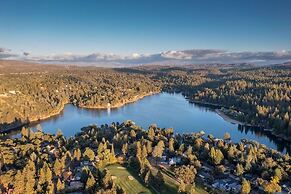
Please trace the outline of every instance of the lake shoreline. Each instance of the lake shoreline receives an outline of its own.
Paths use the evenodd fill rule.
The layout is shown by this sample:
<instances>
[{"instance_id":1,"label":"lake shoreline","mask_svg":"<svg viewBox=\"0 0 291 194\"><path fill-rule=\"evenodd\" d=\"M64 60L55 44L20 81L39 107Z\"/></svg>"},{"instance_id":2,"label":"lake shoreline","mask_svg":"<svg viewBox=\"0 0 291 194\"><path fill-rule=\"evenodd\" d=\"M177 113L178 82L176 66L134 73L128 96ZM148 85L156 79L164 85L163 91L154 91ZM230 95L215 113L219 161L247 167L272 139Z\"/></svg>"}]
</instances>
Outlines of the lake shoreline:
<instances>
[{"instance_id":1,"label":"lake shoreline","mask_svg":"<svg viewBox=\"0 0 291 194\"><path fill-rule=\"evenodd\" d=\"M239 121L234 119L227 115L222 111L220 110L222 109L215 109L215 112L226 121L234 124L245 125L245 123Z\"/></svg>"},{"instance_id":2,"label":"lake shoreline","mask_svg":"<svg viewBox=\"0 0 291 194\"><path fill-rule=\"evenodd\" d=\"M229 108L229 107L217 104L205 102L193 100L189 100L189 102L204 106L206 106L214 108L215 112L226 121L232 123L246 126L251 127L258 127L262 128L262 131L266 133L270 133L271 135L276 137L285 141L291 142L291 137L287 137L283 134L276 134L274 129L268 129L264 127L260 126L258 126L243 122L237 120L233 118L229 115L226 114L222 111L220 110L223 108L230 110L232 108ZM235 110L234 108L233 110Z\"/></svg>"},{"instance_id":3,"label":"lake shoreline","mask_svg":"<svg viewBox=\"0 0 291 194\"><path fill-rule=\"evenodd\" d=\"M27 126L31 126L39 123L39 122L59 116L62 112L63 111L66 104L72 104L72 103L68 101L63 101L58 107L58 108L48 115L43 115L39 117L35 118L33 118L27 122L23 122L18 125L14 125L9 128L4 130L0 132L0 134L2 133L3 134L11 132L15 130L20 130L21 128L22 127ZM222 108L229 109L229 107L223 106L216 104L198 101L188 99L184 96L183 96L189 103L193 103L204 107L208 107L210 108L217 114L226 121L230 123L241 125L249 127L257 127L259 126L250 125L250 124L239 121L231 117L232 116L225 113L225 112L220 109ZM137 102L145 97L158 94L163 93L163 91L157 91L153 92L147 93L141 95L135 96L131 99L130 100L126 100L122 103L118 103L111 106L90 106L92 107L84 106L78 106L73 104L75 106L79 108L88 109L105 110L110 108L111 109L116 109L131 103ZM261 127L262 128L261 132L267 133L279 139L286 141L291 142L291 138L286 137L281 134L275 134L273 129L265 129Z\"/></svg>"},{"instance_id":4,"label":"lake shoreline","mask_svg":"<svg viewBox=\"0 0 291 194\"><path fill-rule=\"evenodd\" d=\"M133 99L129 100L125 100L124 102L115 104L113 105L107 106L109 105L105 106L88 106L84 105L78 106L79 108L90 109L106 109L110 108L111 110L111 108L116 109L114 108L119 108L128 104L136 102L143 99L145 97L155 95L161 93L161 91L156 91L158 92L151 92L146 94L134 96Z\"/></svg>"},{"instance_id":5,"label":"lake shoreline","mask_svg":"<svg viewBox=\"0 0 291 194\"><path fill-rule=\"evenodd\" d=\"M31 125L39 123L41 121L42 121L58 116L64 109L65 105L69 104L73 104L67 100L63 102L57 108L47 115L37 116L39 117L33 117L31 118L27 121L21 122L21 123L7 128L3 130L0 130L0 134L3 134L8 133L14 130L19 129L22 127ZM144 98L145 97L161 93L161 91L157 91L148 93L142 95L134 96L134 98L130 100L125 100L124 102L115 104L116 105L110 106L91 106L93 107L87 106L76 106L79 108L90 109L94 109L99 110L111 108L116 109L114 108L119 108L128 104L136 102Z\"/></svg>"}]
</instances>

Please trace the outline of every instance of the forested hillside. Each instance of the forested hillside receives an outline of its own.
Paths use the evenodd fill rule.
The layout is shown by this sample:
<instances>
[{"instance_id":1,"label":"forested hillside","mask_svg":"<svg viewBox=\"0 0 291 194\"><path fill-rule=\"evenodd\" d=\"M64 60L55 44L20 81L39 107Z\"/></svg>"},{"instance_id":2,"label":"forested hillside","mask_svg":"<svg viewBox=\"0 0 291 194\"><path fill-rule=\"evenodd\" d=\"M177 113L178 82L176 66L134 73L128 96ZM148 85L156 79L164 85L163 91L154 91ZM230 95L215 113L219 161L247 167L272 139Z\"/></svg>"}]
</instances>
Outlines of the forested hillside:
<instances>
[{"instance_id":1,"label":"forested hillside","mask_svg":"<svg viewBox=\"0 0 291 194\"><path fill-rule=\"evenodd\" d=\"M24 122L27 121L33 121L46 118L59 113L63 108L65 103L71 103L79 107L92 108L97 108L118 107L130 102L135 101L143 97L160 91L159 85L151 80L150 77L142 74L135 74L121 73L110 69L82 68L72 67L68 69L61 67L56 71L53 69L46 70L46 68L39 65L40 69L36 72L15 72L3 73L0 77L0 119L1 123L9 123L14 122L15 118L20 119Z\"/></svg>"},{"instance_id":2,"label":"forested hillside","mask_svg":"<svg viewBox=\"0 0 291 194\"><path fill-rule=\"evenodd\" d=\"M285 64L283 65L276 65L268 67L247 67L243 68L239 66L223 68L219 67L189 68L178 68L161 69L157 75L163 83L163 91L169 91L182 92L190 101L206 105L212 105L219 108L223 107L227 109L220 109L227 115L235 119L243 122L249 125L259 126L263 129L266 128L274 134L282 138L291 137L291 121L290 117L291 113L291 64Z\"/></svg>"},{"instance_id":3,"label":"forested hillside","mask_svg":"<svg viewBox=\"0 0 291 194\"><path fill-rule=\"evenodd\" d=\"M287 63L279 65L256 67L247 64L233 65L192 65L181 67L149 66L130 68L106 69L92 67L58 66L5 61L0 64L0 123L20 122L39 120L57 114L62 110L65 103L71 103L79 107L96 108L118 107L137 100L147 95L162 91L171 92L181 92L192 102L202 103L206 105L214 105L219 108L224 107L221 111L227 115L246 124L258 126L267 129L277 136L287 139L291 137L291 124L290 120L291 114L290 100L291 96L291 65Z\"/></svg>"}]
</instances>

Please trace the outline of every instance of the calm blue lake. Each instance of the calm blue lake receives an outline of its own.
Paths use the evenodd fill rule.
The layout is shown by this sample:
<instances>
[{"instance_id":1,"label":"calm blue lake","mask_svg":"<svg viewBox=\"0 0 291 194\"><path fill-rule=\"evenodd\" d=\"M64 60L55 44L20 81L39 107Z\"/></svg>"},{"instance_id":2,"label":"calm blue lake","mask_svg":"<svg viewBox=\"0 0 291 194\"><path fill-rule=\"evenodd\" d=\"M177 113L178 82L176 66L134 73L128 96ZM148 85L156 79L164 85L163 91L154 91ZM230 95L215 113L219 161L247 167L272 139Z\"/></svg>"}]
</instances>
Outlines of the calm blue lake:
<instances>
[{"instance_id":1,"label":"calm blue lake","mask_svg":"<svg viewBox=\"0 0 291 194\"><path fill-rule=\"evenodd\" d=\"M229 123L212 110L208 108L199 106L189 102L180 94L161 93L156 95L146 97L143 99L134 103L128 104L120 108L115 109L99 110L85 109L76 107L70 104L66 105L64 111L59 115L50 119L39 122L42 127L44 132L50 133L54 133L60 128L65 136L72 136L83 127L92 124L98 125L115 122L122 122L126 120L132 120L145 129L154 122L160 127L168 128L170 127L174 128L174 133L181 133L198 132L202 130L207 134L211 134L218 138L223 138L223 136L226 132L230 133L232 141L238 142L243 138L255 140L272 148L283 152L290 151L290 144L277 140L271 136L267 136L254 129L241 127L236 124Z\"/></svg>"}]
</instances>

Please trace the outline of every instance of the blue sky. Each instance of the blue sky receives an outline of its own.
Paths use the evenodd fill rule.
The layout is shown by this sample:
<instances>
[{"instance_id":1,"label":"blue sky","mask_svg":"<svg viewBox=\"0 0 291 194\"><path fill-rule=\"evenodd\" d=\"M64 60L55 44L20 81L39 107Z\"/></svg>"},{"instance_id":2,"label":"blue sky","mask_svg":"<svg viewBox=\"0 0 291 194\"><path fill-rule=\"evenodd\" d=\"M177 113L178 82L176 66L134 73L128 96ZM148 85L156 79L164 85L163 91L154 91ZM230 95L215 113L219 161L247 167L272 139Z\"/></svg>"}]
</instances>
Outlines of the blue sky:
<instances>
[{"instance_id":1,"label":"blue sky","mask_svg":"<svg viewBox=\"0 0 291 194\"><path fill-rule=\"evenodd\" d=\"M53 0L44 1L34 0L1 0L0 5L0 47L8 48L18 52L25 51L37 54L45 54L71 52L83 54L97 52L110 52L119 54L142 53L155 53L167 50L182 50L195 48L204 49L221 49L233 51L260 51L291 50L291 1L285 0L226 0L214 1L166 0L162 1L152 0L143 1L109 0L97 1L89 0L83 1L69 0L65 1Z\"/></svg>"}]
</instances>

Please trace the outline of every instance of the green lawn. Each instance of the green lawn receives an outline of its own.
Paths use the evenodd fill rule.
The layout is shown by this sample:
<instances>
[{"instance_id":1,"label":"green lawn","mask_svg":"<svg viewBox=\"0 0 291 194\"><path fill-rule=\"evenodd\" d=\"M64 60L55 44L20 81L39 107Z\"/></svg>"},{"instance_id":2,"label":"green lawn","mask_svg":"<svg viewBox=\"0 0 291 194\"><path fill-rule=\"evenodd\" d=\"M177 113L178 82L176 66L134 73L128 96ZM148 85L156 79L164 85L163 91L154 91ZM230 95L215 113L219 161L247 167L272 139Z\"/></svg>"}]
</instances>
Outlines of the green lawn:
<instances>
[{"instance_id":1,"label":"green lawn","mask_svg":"<svg viewBox=\"0 0 291 194\"><path fill-rule=\"evenodd\" d=\"M196 188L196 193L199 194L208 194L208 192L203 188L204 187L198 184L194 184L196 185L195 190ZM189 185L185 188L188 190L190 190L191 186Z\"/></svg>"},{"instance_id":2,"label":"green lawn","mask_svg":"<svg viewBox=\"0 0 291 194\"><path fill-rule=\"evenodd\" d=\"M140 180L136 173L134 173L130 170L125 168L118 164L114 164L106 167L110 172L112 176L114 176L117 178L113 181L118 185L125 189L125 190L127 194L132 194L145 193L143 194L149 193L147 194L156 193L154 191L146 187ZM129 181L128 176L130 176L134 177L134 180L130 180Z\"/></svg>"},{"instance_id":3,"label":"green lawn","mask_svg":"<svg viewBox=\"0 0 291 194\"><path fill-rule=\"evenodd\" d=\"M115 183L120 186L125 190L127 194L131 194L148 193L148 194L155 193L153 194L166 193L177 194L178 192L178 186L176 182L172 179L167 176L164 175L164 179L165 183L163 190L164 191L160 191L156 192L155 190L146 187L138 176L136 172L129 168L125 168L122 166L118 164L113 164L115 165L106 166L106 168L110 171L111 175L117 177L114 180ZM207 194L208 192L203 189L200 185L196 184L196 190L197 194ZM127 176L131 176L135 179L133 180L129 180ZM191 188L187 185L187 189Z\"/></svg>"}]
</instances>

